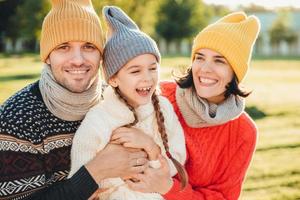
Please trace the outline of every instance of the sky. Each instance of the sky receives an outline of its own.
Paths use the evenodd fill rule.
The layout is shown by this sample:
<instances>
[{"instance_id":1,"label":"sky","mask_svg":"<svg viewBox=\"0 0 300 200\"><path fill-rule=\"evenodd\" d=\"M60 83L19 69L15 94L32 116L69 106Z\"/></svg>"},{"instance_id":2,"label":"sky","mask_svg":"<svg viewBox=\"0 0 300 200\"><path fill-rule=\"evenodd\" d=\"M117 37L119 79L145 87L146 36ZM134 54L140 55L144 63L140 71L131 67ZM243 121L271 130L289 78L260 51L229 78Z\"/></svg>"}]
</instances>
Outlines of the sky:
<instances>
[{"instance_id":1,"label":"sky","mask_svg":"<svg viewBox=\"0 0 300 200\"><path fill-rule=\"evenodd\" d=\"M233 9L237 7L237 6L241 4L246 6L252 3L253 4L259 5L263 6L267 8L274 8L290 6L297 8L300 8L300 0L202 0L206 3L210 4L225 5Z\"/></svg>"}]
</instances>

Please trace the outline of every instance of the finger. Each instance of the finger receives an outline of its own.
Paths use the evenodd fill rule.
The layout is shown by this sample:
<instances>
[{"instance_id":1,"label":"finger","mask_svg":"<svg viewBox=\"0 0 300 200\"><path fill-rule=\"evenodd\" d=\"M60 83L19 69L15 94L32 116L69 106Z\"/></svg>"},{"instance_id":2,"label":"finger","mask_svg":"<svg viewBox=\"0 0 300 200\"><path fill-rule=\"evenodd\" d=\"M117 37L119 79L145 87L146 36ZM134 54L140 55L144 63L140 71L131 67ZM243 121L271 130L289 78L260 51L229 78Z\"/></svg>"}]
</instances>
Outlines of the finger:
<instances>
[{"instance_id":1,"label":"finger","mask_svg":"<svg viewBox=\"0 0 300 200\"><path fill-rule=\"evenodd\" d=\"M119 132L114 132L111 137L111 140L114 140L122 137L123 135L124 137L124 132L118 131Z\"/></svg>"},{"instance_id":2,"label":"finger","mask_svg":"<svg viewBox=\"0 0 300 200\"><path fill-rule=\"evenodd\" d=\"M146 179L144 174L138 173L140 174L133 174L131 177L140 181L141 181L145 182L145 178Z\"/></svg>"},{"instance_id":3,"label":"finger","mask_svg":"<svg viewBox=\"0 0 300 200\"><path fill-rule=\"evenodd\" d=\"M131 174L136 174L143 173L145 170L146 169L149 167L146 165L141 165L139 166L135 166L131 168Z\"/></svg>"},{"instance_id":4,"label":"finger","mask_svg":"<svg viewBox=\"0 0 300 200\"><path fill-rule=\"evenodd\" d=\"M109 142L112 144L122 144L117 141L117 140L113 140Z\"/></svg>"},{"instance_id":5,"label":"finger","mask_svg":"<svg viewBox=\"0 0 300 200\"><path fill-rule=\"evenodd\" d=\"M131 152L129 156L130 159L145 158L147 158L147 153L144 151L140 151L136 152Z\"/></svg>"},{"instance_id":6,"label":"finger","mask_svg":"<svg viewBox=\"0 0 300 200\"><path fill-rule=\"evenodd\" d=\"M146 191L143 183L141 182L134 182L130 180L127 180L125 181L129 188L135 191L143 192L145 193Z\"/></svg>"},{"instance_id":7,"label":"finger","mask_svg":"<svg viewBox=\"0 0 300 200\"><path fill-rule=\"evenodd\" d=\"M142 149L138 148L136 148L126 147L126 150L132 153L135 152L140 152L140 151L144 152Z\"/></svg>"}]
</instances>

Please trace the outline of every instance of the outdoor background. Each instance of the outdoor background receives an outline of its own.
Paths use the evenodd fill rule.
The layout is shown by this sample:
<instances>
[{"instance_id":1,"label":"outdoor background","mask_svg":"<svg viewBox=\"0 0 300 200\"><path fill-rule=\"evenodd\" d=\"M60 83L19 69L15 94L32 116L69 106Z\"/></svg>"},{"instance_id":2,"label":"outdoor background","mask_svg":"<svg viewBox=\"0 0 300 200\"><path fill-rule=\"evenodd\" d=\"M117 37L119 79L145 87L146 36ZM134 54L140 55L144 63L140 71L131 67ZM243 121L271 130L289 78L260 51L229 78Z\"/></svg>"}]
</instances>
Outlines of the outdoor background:
<instances>
[{"instance_id":1,"label":"outdoor background","mask_svg":"<svg viewBox=\"0 0 300 200\"><path fill-rule=\"evenodd\" d=\"M227 5L221 1L207 0L111 0L93 0L94 6L100 16L103 5L117 5L123 8L137 23L141 29L153 37L158 43L163 56L161 67L161 80L172 79L171 74L173 70L178 73L190 64L189 54L193 38L203 27L231 11L242 10L249 14L255 14L261 21L261 31L254 50L254 57L244 85L254 91L247 99L247 111L253 118L257 124L259 131L259 138L256 152L247 175L240 200L300 200L300 8L299 1L292 1L278 0L266 1L262 0L256 2L272 2L257 5L232 3ZM50 8L48 0L0 0L0 105L4 103L7 98L31 82L38 80L42 66L39 57L39 43L40 31L43 18ZM289 6L287 2L292 2Z\"/></svg>"}]
</instances>

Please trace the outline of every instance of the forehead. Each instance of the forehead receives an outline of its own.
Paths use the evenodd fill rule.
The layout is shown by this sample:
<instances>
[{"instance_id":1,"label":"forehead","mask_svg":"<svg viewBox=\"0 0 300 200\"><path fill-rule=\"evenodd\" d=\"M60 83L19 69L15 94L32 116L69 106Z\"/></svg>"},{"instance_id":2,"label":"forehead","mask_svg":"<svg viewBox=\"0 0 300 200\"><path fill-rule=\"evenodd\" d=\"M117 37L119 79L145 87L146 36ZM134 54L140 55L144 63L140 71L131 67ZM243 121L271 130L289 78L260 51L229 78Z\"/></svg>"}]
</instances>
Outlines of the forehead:
<instances>
[{"instance_id":1,"label":"forehead","mask_svg":"<svg viewBox=\"0 0 300 200\"><path fill-rule=\"evenodd\" d=\"M139 66L143 67L141 66L148 66L154 64L158 63L157 62L157 60L155 56L151 54L144 54L137 56L129 60L123 67Z\"/></svg>"},{"instance_id":2,"label":"forehead","mask_svg":"<svg viewBox=\"0 0 300 200\"><path fill-rule=\"evenodd\" d=\"M200 54L214 56L222 57L224 56L220 53L212 49L207 48L203 48L196 51L197 54Z\"/></svg>"}]
</instances>

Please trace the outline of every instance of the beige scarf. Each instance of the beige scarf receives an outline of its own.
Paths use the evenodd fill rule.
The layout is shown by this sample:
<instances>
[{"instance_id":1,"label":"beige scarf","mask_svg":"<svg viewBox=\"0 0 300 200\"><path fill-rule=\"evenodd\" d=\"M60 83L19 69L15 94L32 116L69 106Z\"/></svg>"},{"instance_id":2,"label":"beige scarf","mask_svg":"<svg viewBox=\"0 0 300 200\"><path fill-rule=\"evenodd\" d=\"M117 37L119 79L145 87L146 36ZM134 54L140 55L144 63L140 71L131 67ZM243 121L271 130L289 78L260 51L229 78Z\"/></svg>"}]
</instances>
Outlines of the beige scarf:
<instances>
[{"instance_id":1,"label":"beige scarf","mask_svg":"<svg viewBox=\"0 0 300 200\"><path fill-rule=\"evenodd\" d=\"M213 126L223 124L231 120L236 118L241 115L245 107L245 102L244 98L241 98L237 96L231 95L220 104L210 104L207 100L200 98L192 88L184 89L177 86L176 93L176 100L180 110L186 122L189 126L194 128L201 127Z\"/></svg>"},{"instance_id":2,"label":"beige scarf","mask_svg":"<svg viewBox=\"0 0 300 200\"><path fill-rule=\"evenodd\" d=\"M73 93L57 83L55 79L49 66L45 64L42 71L41 76L39 83L39 87L44 101L47 107L52 114L61 119L68 121L75 121L82 120L90 108L97 104L100 99L102 90L101 85L102 85L98 78L88 90L81 93Z\"/></svg>"}]
</instances>

